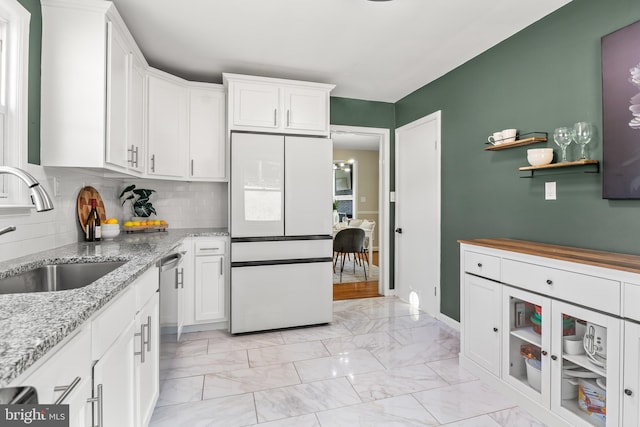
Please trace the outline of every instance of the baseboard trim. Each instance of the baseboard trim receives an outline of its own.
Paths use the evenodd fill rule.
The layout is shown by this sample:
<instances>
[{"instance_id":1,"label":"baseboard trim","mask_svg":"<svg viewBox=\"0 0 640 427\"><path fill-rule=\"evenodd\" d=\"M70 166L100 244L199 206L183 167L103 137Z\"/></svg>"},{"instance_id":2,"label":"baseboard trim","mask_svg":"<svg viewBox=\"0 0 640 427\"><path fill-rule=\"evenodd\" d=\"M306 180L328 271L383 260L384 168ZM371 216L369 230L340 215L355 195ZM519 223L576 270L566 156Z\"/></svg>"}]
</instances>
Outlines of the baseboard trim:
<instances>
[{"instance_id":1,"label":"baseboard trim","mask_svg":"<svg viewBox=\"0 0 640 427\"><path fill-rule=\"evenodd\" d=\"M460 323L457 321L442 313L440 313L436 316L436 320L437 319L451 327L457 331L460 332Z\"/></svg>"}]
</instances>

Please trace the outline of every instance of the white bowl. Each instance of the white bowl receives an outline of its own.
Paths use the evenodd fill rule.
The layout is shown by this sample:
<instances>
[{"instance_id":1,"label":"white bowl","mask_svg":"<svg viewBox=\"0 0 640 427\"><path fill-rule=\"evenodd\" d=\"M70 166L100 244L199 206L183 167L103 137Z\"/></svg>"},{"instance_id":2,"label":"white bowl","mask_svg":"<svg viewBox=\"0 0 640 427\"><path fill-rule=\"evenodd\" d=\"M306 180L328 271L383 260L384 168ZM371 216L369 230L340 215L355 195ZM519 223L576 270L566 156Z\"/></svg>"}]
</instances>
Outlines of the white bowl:
<instances>
[{"instance_id":1,"label":"white bowl","mask_svg":"<svg viewBox=\"0 0 640 427\"><path fill-rule=\"evenodd\" d=\"M119 224L102 224L101 227L101 233L102 239L107 240L111 240L120 234L120 229Z\"/></svg>"},{"instance_id":2,"label":"white bowl","mask_svg":"<svg viewBox=\"0 0 640 427\"><path fill-rule=\"evenodd\" d=\"M575 355L584 354L583 337L579 336L565 336L563 339L563 349L566 354Z\"/></svg>"},{"instance_id":3,"label":"white bowl","mask_svg":"<svg viewBox=\"0 0 640 427\"><path fill-rule=\"evenodd\" d=\"M550 164L553 158L553 148L539 148L535 149L527 149L527 159L530 165L535 166Z\"/></svg>"}]
</instances>

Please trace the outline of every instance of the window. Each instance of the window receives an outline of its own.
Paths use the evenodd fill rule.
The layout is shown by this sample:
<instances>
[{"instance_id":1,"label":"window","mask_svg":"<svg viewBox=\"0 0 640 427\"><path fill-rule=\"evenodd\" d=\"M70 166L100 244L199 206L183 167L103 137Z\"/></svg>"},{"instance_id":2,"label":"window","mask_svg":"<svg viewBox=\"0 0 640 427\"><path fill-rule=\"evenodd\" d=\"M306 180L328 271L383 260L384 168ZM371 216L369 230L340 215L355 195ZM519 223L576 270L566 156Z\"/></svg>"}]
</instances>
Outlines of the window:
<instances>
[{"instance_id":1,"label":"window","mask_svg":"<svg viewBox=\"0 0 640 427\"><path fill-rule=\"evenodd\" d=\"M28 123L27 102L28 72L28 42L30 13L16 0L0 0L0 164L23 167L27 164L27 127ZM17 180L2 176L0 183L0 204L22 204L22 188Z\"/></svg>"}]
</instances>

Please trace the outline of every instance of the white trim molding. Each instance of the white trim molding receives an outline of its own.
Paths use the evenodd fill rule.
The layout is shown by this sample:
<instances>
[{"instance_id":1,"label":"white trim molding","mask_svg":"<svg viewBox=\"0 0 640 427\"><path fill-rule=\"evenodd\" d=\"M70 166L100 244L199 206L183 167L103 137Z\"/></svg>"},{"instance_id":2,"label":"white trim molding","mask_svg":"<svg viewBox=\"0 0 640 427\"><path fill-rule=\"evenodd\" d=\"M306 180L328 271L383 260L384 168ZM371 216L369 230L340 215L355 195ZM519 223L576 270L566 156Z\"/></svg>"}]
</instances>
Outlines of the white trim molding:
<instances>
[{"instance_id":1,"label":"white trim molding","mask_svg":"<svg viewBox=\"0 0 640 427\"><path fill-rule=\"evenodd\" d=\"M380 141L379 146L379 194L378 211L375 212L379 214L379 266L380 270L379 293L386 296L396 295L395 290L389 289L390 283L390 277L389 273L392 260L390 258L390 243L389 239L390 221L390 202L389 198L390 190L390 133L389 129L339 125L330 125L330 133L351 133L363 135L370 135L378 136Z\"/></svg>"}]
</instances>

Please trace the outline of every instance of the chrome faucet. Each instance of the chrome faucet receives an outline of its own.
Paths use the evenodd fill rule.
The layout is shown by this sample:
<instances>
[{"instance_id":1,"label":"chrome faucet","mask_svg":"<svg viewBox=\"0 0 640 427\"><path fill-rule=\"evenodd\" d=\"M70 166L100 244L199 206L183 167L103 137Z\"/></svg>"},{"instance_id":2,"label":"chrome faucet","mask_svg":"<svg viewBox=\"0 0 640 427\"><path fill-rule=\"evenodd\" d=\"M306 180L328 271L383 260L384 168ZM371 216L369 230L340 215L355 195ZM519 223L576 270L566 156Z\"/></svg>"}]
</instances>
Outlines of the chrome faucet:
<instances>
[{"instance_id":1,"label":"chrome faucet","mask_svg":"<svg viewBox=\"0 0 640 427\"><path fill-rule=\"evenodd\" d=\"M33 176L21 169L8 166L0 166L0 174L6 174L13 175L21 179L29 188L31 192L31 198L38 212L53 210L54 207L51 199L45 190ZM6 230L5 233L13 230Z\"/></svg>"}]
</instances>

